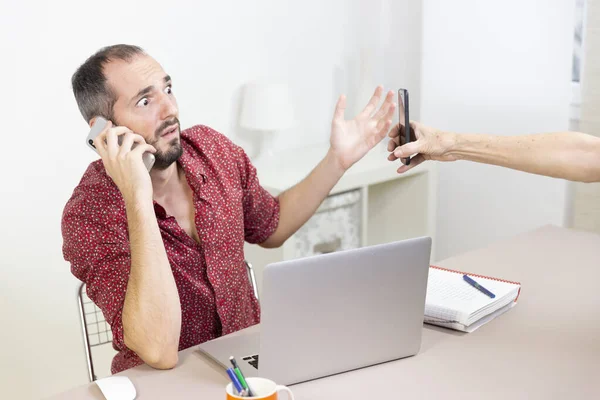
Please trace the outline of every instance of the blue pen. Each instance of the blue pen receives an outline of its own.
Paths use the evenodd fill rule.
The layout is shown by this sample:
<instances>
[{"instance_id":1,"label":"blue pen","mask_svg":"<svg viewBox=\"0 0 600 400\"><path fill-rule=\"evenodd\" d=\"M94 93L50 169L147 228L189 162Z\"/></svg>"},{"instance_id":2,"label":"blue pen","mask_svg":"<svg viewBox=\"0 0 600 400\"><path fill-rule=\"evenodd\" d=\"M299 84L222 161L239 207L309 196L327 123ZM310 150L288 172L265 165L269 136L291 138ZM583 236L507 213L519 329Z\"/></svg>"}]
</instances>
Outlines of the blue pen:
<instances>
[{"instance_id":1,"label":"blue pen","mask_svg":"<svg viewBox=\"0 0 600 400\"><path fill-rule=\"evenodd\" d=\"M239 394L243 397L247 394L243 388L236 375L233 369L228 367L227 371L227 375L228 374L232 382L234 387Z\"/></svg>"},{"instance_id":2,"label":"blue pen","mask_svg":"<svg viewBox=\"0 0 600 400\"><path fill-rule=\"evenodd\" d=\"M491 293L490 291L483 287L467 275L463 275L463 279L472 286L474 287L491 298L495 298L495 294Z\"/></svg>"}]
</instances>

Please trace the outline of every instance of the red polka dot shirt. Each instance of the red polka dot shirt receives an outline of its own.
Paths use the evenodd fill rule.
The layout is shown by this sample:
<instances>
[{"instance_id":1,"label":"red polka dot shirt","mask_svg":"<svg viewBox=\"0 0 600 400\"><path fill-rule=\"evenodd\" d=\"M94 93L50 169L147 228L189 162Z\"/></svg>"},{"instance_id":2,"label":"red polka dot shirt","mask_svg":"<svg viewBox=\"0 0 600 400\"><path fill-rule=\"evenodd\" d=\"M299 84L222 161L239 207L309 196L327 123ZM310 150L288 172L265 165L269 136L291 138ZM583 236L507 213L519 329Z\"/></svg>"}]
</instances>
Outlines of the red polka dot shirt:
<instances>
[{"instance_id":1,"label":"red polka dot shirt","mask_svg":"<svg viewBox=\"0 0 600 400\"><path fill-rule=\"evenodd\" d=\"M260 309L251 287L244 262L244 242L261 243L274 233L279 221L279 201L260 186L255 170L245 152L223 135L206 126L199 125L183 131L181 135L183 154L178 163L183 169L193 192L196 214L195 221L201 244L193 240L178 224L174 217L168 215L160 204L154 202L155 213L179 294L182 314L182 321L179 351L187 348L258 323L260 316ZM112 373L116 373L143 363L139 357L125 346L123 337L122 312L130 270L131 261L125 205L119 190L105 171L102 160L91 163L64 209L62 223L64 257L71 265L71 270L75 277L86 283L88 296L102 311L112 330L114 347L118 352L112 363Z\"/></svg>"}]
</instances>

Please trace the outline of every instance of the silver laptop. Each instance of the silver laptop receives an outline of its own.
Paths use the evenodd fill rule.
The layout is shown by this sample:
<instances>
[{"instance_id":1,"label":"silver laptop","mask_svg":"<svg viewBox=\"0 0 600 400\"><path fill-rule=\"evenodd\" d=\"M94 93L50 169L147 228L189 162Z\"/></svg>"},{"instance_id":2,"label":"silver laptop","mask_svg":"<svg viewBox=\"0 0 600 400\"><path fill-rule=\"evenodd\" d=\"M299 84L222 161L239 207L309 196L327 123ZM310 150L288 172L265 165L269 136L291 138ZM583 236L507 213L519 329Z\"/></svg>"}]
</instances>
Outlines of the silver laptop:
<instances>
[{"instance_id":1,"label":"silver laptop","mask_svg":"<svg viewBox=\"0 0 600 400\"><path fill-rule=\"evenodd\" d=\"M421 343L427 281L430 262L431 238L424 237L402 241L275 263L266 266L263 275L263 287L261 299L261 324L202 344L200 350L226 368L230 367L229 358L234 356L246 376L259 376L271 379L280 384L289 385L418 354Z\"/></svg>"}]
</instances>

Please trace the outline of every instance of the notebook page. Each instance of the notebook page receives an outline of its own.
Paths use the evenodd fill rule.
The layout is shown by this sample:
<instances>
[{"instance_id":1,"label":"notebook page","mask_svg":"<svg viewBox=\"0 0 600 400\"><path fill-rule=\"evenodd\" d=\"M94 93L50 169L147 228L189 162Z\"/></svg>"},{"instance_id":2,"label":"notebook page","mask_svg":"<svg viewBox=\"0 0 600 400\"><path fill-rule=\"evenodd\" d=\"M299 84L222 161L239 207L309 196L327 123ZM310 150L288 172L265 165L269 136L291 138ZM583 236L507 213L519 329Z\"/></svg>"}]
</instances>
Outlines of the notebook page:
<instances>
[{"instance_id":1,"label":"notebook page","mask_svg":"<svg viewBox=\"0 0 600 400\"><path fill-rule=\"evenodd\" d=\"M426 305L425 315L443 319L455 319L463 323L468 319L470 315L485 307L488 307L514 292L516 285L510 283L497 281L478 277L471 277L476 281L496 295L496 298L492 299L463 280L462 274L431 268L429 272L429 276L427 288Z\"/></svg>"},{"instance_id":2,"label":"notebook page","mask_svg":"<svg viewBox=\"0 0 600 400\"><path fill-rule=\"evenodd\" d=\"M476 330L487 323L511 309L515 304L514 302L510 302L510 303L485 316L481 318L469 325L462 324L457 322L449 322L446 320L440 320L430 317L426 317L425 321L430 324L435 325L441 326L446 328L450 328L456 330L470 333Z\"/></svg>"}]
</instances>

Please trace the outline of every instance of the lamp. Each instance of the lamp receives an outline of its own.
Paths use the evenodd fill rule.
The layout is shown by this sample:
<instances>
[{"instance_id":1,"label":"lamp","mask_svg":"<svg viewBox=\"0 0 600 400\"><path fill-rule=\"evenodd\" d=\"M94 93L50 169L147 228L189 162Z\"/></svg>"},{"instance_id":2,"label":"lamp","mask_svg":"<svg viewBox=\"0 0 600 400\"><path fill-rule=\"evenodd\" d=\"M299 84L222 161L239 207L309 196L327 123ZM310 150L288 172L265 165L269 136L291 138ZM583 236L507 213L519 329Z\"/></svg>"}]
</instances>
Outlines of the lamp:
<instances>
[{"instance_id":1,"label":"lamp","mask_svg":"<svg viewBox=\"0 0 600 400\"><path fill-rule=\"evenodd\" d=\"M287 84L271 83L262 83L254 82L245 85L240 120L240 127L260 133L262 138L256 158L256 161L263 162L265 158L273 156L272 145L276 132L292 127L294 123L294 114L289 95Z\"/></svg>"}]
</instances>

